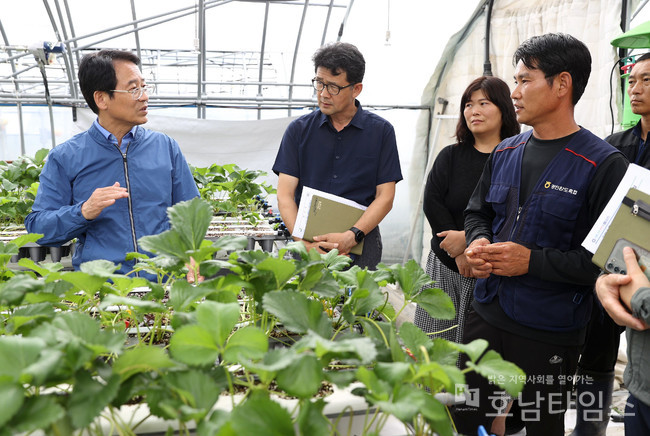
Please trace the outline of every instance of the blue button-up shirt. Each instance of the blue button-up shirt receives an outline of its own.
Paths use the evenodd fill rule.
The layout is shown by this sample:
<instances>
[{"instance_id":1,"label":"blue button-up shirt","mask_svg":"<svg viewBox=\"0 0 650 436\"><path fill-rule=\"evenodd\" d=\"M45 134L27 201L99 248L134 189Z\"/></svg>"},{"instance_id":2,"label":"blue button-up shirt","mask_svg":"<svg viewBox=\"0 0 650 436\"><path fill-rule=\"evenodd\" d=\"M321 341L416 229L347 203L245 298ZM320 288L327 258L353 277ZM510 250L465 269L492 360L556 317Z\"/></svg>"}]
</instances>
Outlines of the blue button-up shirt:
<instances>
[{"instance_id":1,"label":"blue button-up shirt","mask_svg":"<svg viewBox=\"0 0 650 436\"><path fill-rule=\"evenodd\" d=\"M135 136L136 131L138 127L136 124L122 139L122 141L119 147L121 152L125 154L128 148L128 144L132 141ZM104 128L99 124L98 119L96 119L93 123L106 139L117 146L118 142L117 138L110 132Z\"/></svg>"},{"instance_id":2,"label":"blue button-up shirt","mask_svg":"<svg viewBox=\"0 0 650 436\"><path fill-rule=\"evenodd\" d=\"M388 121L363 109L357 100L357 112L350 122L343 130L337 132L328 117L318 109L293 121L286 130L272 170L277 174L282 173L299 178L299 182L295 195L296 203L299 203L302 187L306 186L346 198L367 206L374 201L377 186L384 183L401 181L402 177L394 129Z\"/></svg>"}]
</instances>

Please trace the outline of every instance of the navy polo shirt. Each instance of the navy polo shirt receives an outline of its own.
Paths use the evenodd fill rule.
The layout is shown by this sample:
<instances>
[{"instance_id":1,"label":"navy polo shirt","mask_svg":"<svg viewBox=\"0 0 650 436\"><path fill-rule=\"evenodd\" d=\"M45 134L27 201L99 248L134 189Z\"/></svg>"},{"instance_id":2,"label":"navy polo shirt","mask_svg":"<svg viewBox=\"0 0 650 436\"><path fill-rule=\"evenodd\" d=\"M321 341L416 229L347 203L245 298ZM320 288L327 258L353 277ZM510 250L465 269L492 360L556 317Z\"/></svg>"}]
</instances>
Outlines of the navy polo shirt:
<instances>
[{"instance_id":1,"label":"navy polo shirt","mask_svg":"<svg viewBox=\"0 0 650 436\"><path fill-rule=\"evenodd\" d=\"M273 168L276 174L283 173L299 178L299 183L294 196L298 205L302 191L302 186L306 186L346 198L367 206L375 199L376 186L384 183L401 181L402 177L394 129L388 121L363 109L356 100L357 112L349 124L338 133L332 125L328 117L318 109L291 122L284 134Z\"/></svg>"}]
</instances>

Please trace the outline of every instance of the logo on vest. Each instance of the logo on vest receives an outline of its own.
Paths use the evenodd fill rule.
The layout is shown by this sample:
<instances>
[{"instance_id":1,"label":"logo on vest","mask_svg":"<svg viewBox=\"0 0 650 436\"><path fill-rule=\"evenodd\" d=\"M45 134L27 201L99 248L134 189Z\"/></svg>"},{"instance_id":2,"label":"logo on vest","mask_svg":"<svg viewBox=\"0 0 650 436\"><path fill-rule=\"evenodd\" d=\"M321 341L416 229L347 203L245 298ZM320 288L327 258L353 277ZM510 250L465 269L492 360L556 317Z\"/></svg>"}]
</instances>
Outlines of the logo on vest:
<instances>
[{"instance_id":1,"label":"logo on vest","mask_svg":"<svg viewBox=\"0 0 650 436\"><path fill-rule=\"evenodd\" d=\"M558 364L563 362L563 361L562 357L558 356L559 355L554 355L549 359L549 363L552 364Z\"/></svg>"},{"instance_id":2,"label":"logo on vest","mask_svg":"<svg viewBox=\"0 0 650 436\"><path fill-rule=\"evenodd\" d=\"M579 192L575 189L569 188L554 184L550 181L546 181L544 185L545 189L550 189L571 194L575 196Z\"/></svg>"}]
</instances>

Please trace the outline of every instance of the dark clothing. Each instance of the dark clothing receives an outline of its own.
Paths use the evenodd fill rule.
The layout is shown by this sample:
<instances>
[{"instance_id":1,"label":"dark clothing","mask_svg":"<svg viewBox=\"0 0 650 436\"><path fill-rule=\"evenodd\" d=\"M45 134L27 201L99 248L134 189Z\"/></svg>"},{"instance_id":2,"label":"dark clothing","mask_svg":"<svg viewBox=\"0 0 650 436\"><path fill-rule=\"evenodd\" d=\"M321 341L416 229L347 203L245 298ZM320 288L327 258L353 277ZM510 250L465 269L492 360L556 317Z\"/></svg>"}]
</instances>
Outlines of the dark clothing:
<instances>
[{"instance_id":1,"label":"dark clothing","mask_svg":"<svg viewBox=\"0 0 650 436\"><path fill-rule=\"evenodd\" d=\"M295 202L299 204L303 185L346 198L367 206L375 199L376 187L384 183L401 181L402 178L394 129L390 123L377 115L364 110L357 101L357 112L348 125L338 133L333 126L328 117L318 109L291 122L284 134L273 168L276 174L282 173L298 178L299 183L295 193Z\"/></svg>"},{"instance_id":2,"label":"dark clothing","mask_svg":"<svg viewBox=\"0 0 650 436\"><path fill-rule=\"evenodd\" d=\"M473 300L472 296L476 279L462 276L446 267L438 258L433 251L429 251L425 272L435 282L427 288L440 288L450 297L456 310L455 318L448 320L435 318L430 316L428 312L419 305L416 306L413 323L432 338L441 338L458 343L462 343L462 336L466 317Z\"/></svg>"},{"instance_id":3,"label":"dark clothing","mask_svg":"<svg viewBox=\"0 0 650 436\"><path fill-rule=\"evenodd\" d=\"M547 436L564 436L564 415L570 393L572 376L575 372L578 351L577 347L536 341L520 335L515 331L498 328L487 322L476 311L470 310L466 323L464 341L468 343L476 339L488 340L489 349L498 351L505 360L514 362L526 373L526 383L522 392L516 399L519 407L513 407L511 412L518 409L519 419L526 425L526 434L532 436L542 435ZM494 382L473 371L466 374L466 382L469 387L466 403L455 407L454 420L459 434L474 435L479 425L490 428L493 420L503 409L508 400L499 401L502 391ZM461 355L461 368L466 367L467 355Z\"/></svg>"},{"instance_id":4,"label":"dark clothing","mask_svg":"<svg viewBox=\"0 0 650 436\"><path fill-rule=\"evenodd\" d=\"M480 177L489 154L478 151L474 146L466 144L448 145L440 151L427 178L424 195L423 209L432 230L431 248L440 261L448 268L458 273L456 262L439 245L443 238L437 237L436 233L447 230L464 230L464 217L463 212L472 193Z\"/></svg>"},{"instance_id":5,"label":"dark clothing","mask_svg":"<svg viewBox=\"0 0 650 436\"><path fill-rule=\"evenodd\" d=\"M650 432L650 405L644 403L638 399L635 395L631 393L626 401L625 416L625 436L647 436Z\"/></svg>"},{"instance_id":6,"label":"dark clothing","mask_svg":"<svg viewBox=\"0 0 650 436\"><path fill-rule=\"evenodd\" d=\"M579 362L579 367L583 370L601 372L613 371L617 360L621 333L625 329L616 324L598 302L588 328L587 336ZM641 120L637 125L629 129L609 135L605 140L623 153L629 161L650 169L650 153L646 142L642 138Z\"/></svg>"},{"instance_id":7,"label":"dark clothing","mask_svg":"<svg viewBox=\"0 0 650 436\"><path fill-rule=\"evenodd\" d=\"M593 299L591 290L599 271L591 261L591 254L580 244L615 190L627 167L627 160L611 146L584 129L571 136L548 142L534 140L532 146L528 146L532 131L507 139L498 146L490 157L465 213L465 228L467 244L483 236L492 242L512 241L531 249L527 274L515 277L495 276L478 280L475 290L473 308L467 321L464 342L468 343L475 338L487 338L490 349L522 368L527 375L524 390L518 401L528 435L564 435L564 414L579 353ZM462 422L462 431L475 431L477 422L490 424L494 417L489 410L491 395L496 386L479 376L468 373L467 382L471 390L478 388L478 408L468 404L456 413L456 423ZM532 187L531 195L519 194L525 186ZM554 155L545 146L560 148ZM540 173L541 162L546 162Z\"/></svg>"},{"instance_id":8,"label":"dark clothing","mask_svg":"<svg viewBox=\"0 0 650 436\"><path fill-rule=\"evenodd\" d=\"M618 149L627 157L630 162L644 167L650 169L650 146L648 146L647 141L641 139L642 134L641 125L641 120L637 125L624 131L615 133L607 137L605 140L606 141Z\"/></svg>"},{"instance_id":9,"label":"dark clothing","mask_svg":"<svg viewBox=\"0 0 650 436\"><path fill-rule=\"evenodd\" d=\"M625 158L613 148L586 130L581 129L568 140L567 146L553 157L536 183L532 194L519 206L521 180L532 175L521 165L525 149L528 159L534 160L534 148L527 150L527 142L531 135L530 131L502 142L491 155L480 182L467 208L465 226L468 244L482 235L493 242L512 241L531 249L529 273L515 277L492 276L477 281L474 295L478 312L481 313L480 304L490 303L498 295L501 306L507 316L521 325L540 330L563 332L577 332L587 324L593 298L591 290L599 271L591 262L591 256L581 245L584 238L614 191L626 168ZM601 186L599 175L607 181Z\"/></svg>"}]
</instances>

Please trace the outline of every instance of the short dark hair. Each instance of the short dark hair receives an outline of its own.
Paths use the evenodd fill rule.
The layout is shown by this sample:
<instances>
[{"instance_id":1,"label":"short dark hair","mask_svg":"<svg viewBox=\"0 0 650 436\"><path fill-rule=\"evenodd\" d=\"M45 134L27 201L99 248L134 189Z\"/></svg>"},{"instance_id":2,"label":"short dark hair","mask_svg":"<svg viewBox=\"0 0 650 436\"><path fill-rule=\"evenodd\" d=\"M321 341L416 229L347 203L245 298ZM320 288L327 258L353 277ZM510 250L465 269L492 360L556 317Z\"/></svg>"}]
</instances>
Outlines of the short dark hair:
<instances>
[{"instance_id":1,"label":"short dark hair","mask_svg":"<svg viewBox=\"0 0 650 436\"><path fill-rule=\"evenodd\" d=\"M549 33L542 35L534 36L523 42L516 51L513 58L513 64L516 66L520 60L528 69L538 69L543 72L550 86L555 77L562 72L567 72L572 76L573 88L572 101L574 106L579 101L584 92L590 75L592 58L589 51L585 44L571 35L560 33Z\"/></svg>"},{"instance_id":2,"label":"short dark hair","mask_svg":"<svg viewBox=\"0 0 650 436\"><path fill-rule=\"evenodd\" d=\"M472 146L475 144L475 139L467 124L464 115L464 108L474 92L481 90L487 99L498 107L501 113L502 122L501 126L500 135L501 140L520 133L520 126L517 121L513 103L510 96L510 90L506 82L496 77L490 76L482 76L472 81L465 90L461 98L460 111L460 115L456 130L456 136L458 144L466 144Z\"/></svg>"},{"instance_id":3,"label":"short dark hair","mask_svg":"<svg viewBox=\"0 0 650 436\"><path fill-rule=\"evenodd\" d=\"M89 107L96 115L100 112L94 100L94 91L103 91L108 92L112 99L113 91L117 85L117 78L113 62L117 60L121 60L134 63L139 67L141 63L139 57L129 51L113 50L102 50L98 52L87 54L80 60L78 75L80 89Z\"/></svg>"},{"instance_id":4,"label":"short dark hair","mask_svg":"<svg viewBox=\"0 0 650 436\"><path fill-rule=\"evenodd\" d=\"M635 59L635 63L642 62L640 61L645 61L650 59L650 52L646 52L648 53L645 53L639 57Z\"/></svg>"},{"instance_id":5,"label":"short dark hair","mask_svg":"<svg viewBox=\"0 0 650 436\"><path fill-rule=\"evenodd\" d=\"M349 43L341 42L335 42L320 47L315 53L312 58L315 70L321 67L327 68L334 75L338 75L345 71L349 83L354 84L362 82L365 72L365 59L356 46Z\"/></svg>"}]
</instances>

